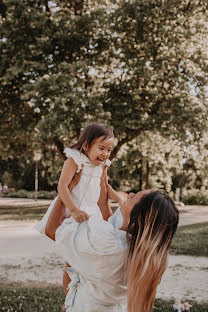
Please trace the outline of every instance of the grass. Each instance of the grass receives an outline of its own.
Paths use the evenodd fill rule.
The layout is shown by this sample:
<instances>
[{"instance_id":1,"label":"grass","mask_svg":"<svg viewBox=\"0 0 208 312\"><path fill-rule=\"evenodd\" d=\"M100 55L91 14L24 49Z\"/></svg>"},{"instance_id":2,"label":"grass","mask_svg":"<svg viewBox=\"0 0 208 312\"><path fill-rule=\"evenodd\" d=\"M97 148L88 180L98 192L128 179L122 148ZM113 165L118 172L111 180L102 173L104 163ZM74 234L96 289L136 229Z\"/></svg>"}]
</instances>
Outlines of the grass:
<instances>
[{"instance_id":1,"label":"grass","mask_svg":"<svg viewBox=\"0 0 208 312\"><path fill-rule=\"evenodd\" d=\"M0 221L9 220L23 220L21 221L30 220L39 220L42 218L46 211L49 206L44 204L40 205L35 204L34 206L30 204L31 205L16 205L18 206L7 205L3 204L5 205L0 205ZM115 210L118 206L119 205L115 204L113 206L113 211L115 211Z\"/></svg>"},{"instance_id":2,"label":"grass","mask_svg":"<svg viewBox=\"0 0 208 312\"><path fill-rule=\"evenodd\" d=\"M18 207L10 206L0 206L0 220L40 220L41 218L45 213L49 205L43 205L39 206L16 206Z\"/></svg>"},{"instance_id":3,"label":"grass","mask_svg":"<svg viewBox=\"0 0 208 312\"><path fill-rule=\"evenodd\" d=\"M206 223L202 223L190 225L183 226L179 227L173 241L171 248L171 253L177 255L185 255L200 256L204 256L208 257L208 222Z\"/></svg>"},{"instance_id":4,"label":"grass","mask_svg":"<svg viewBox=\"0 0 208 312\"><path fill-rule=\"evenodd\" d=\"M61 287L43 287L39 288L35 287L24 287L15 285L17 286L0 286L0 312L41 312L39 311L47 312L56 312L61 311L61 307L64 301L64 295ZM173 301L168 302L161 300L156 300L153 312L168 312L173 311L172 304L173 306ZM191 312L208 312L208 303L200 303L190 302L192 305Z\"/></svg>"},{"instance_id":5,"label":"grass","mask_svg":"<svg viewBox=\"0 0 208 312\"><path fill-rule=\"evenodd\" d=\"M64 295L61 287L57 288L55 287L41 288L27 287L29 288L23 287L18 287L6 286L6 287L0 286L0 312L11 312L9 311L17 312L41 312L39 311L48 312L54 312L61 311L61 307L64 301Z\"/></svg>"}]
</instances>

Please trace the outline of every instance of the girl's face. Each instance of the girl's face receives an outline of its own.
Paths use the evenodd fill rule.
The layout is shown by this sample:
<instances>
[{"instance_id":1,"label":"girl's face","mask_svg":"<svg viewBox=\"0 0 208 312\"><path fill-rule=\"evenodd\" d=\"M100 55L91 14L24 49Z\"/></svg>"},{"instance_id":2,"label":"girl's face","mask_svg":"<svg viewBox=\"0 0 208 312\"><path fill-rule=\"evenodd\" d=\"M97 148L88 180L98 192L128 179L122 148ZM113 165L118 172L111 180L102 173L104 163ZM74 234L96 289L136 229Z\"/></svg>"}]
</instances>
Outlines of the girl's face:
<instances>
[{"instance_id":1,"label":"girl's face","mask_svg":"<svg viewBox=\"0 0 208 312\"><path fill-rule=\"evenodd\" d=\"M92 145L88 148L87 145L85 148L84 146L85 153L88 157L94 166L98 166L109 158L113 148L113 138L111 137L105 139L102 135L102 137L97 138Z\"/></svg>"}]
</instances>

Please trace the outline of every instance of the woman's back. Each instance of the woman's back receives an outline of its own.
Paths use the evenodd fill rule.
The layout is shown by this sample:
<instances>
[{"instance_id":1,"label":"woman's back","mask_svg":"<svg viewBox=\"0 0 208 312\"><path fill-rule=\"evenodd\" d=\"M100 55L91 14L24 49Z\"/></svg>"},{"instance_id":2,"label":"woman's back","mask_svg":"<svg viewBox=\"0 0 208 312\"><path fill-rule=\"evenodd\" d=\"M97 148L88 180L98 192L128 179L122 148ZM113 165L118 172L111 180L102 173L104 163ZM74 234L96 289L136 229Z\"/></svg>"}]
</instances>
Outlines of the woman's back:
<instances>
[{"instance_id":1,"label":"woman's back","mask_svg":"<svg viewBox=\"0 0 208 312\"><path fill-rule=\"evenodd\" d=\"M126 311L126 283L124 273L125 258L128 252L128 246L126 240L126 232L115 229L111 222L106 222L93 216L87 221L79 224L70 219L66 219L56 232L56 243L61 253L64 257L72 266L69 270L69 275L72 281L69 286L69 290L65 304L70 307L69 311L83 311L87 312L100 311L108 311L117 312Z\"/></svg>"}]
</instances>

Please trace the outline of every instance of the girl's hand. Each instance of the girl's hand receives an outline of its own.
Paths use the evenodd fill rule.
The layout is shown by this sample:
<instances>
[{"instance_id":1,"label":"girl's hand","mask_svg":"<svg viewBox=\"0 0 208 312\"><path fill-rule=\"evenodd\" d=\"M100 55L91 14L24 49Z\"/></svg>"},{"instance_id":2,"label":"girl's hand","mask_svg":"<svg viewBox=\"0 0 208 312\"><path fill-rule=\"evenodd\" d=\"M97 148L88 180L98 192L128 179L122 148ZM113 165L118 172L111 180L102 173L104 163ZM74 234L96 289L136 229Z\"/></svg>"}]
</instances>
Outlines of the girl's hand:
<instances>
[{"instance_id":1,"label":"girl's hand","mask_svg":"<svg viewBox=\"0 0 208 312\"><path fill-rule=\"evenodd\" d=\"M78 222L82 222L89 219L89 215L85 212L79 209L77 209L70 212L70 213L73 218Z\"/></svg>"},{"instance_id":2,"label":"girl's hand","mask_svg":"<svg viewBox=\"0 0 208 312\"><path fill-rule=\"evenodd\" d=\"M100 186L101 186L100 196L98 201L98 205L100 208L101 214L102 212L103 219L107 221L110 216L112 215L112 211L110 206L108 202L108 192L107 188L108 182L107 172L107 168L106 165L103 169L103 173L102 173Z\"/></svg>"}]
</instances>

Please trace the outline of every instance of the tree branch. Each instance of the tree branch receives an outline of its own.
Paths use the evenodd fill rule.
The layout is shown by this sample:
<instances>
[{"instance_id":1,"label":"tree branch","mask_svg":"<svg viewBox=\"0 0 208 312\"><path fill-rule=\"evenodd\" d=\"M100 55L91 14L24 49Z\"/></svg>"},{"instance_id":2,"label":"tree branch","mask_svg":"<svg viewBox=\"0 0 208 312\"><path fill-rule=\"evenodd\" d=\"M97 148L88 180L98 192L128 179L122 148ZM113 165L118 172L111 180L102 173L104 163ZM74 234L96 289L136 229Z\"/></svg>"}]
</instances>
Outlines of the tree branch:
<instances>
[{"instance_id":1,"label":"tree branch","mask_svg":"<svg viewBox=\"0 0 208 312\"><path fill-rule=\"evenodd\" d=\"M46 8L46 12L49 12L51 15L51 11L48 4L48 0L45 0L44 3L44 4Z\"/></svg>"},{"instance_id":2,"label":"tree branch","mask_svg":"<svg viewBox=\"0 0 208 312\"><path fill-rule=\"evenodd\" d=\"M184 12L188 11L190 7L192 0L190 0L184 10Z\"/></svg>"},{"instance_id":3,"label":"tree branch","mask_svg":"<svg viewBox=\"0 0 208 312\"><path fill-rule=\"evenodd\" d=\"M118 142L116 146L114 148L111 154L110 158L111 160L114 159L120 149L123 144L124 146L124 144L129 142L138 136L141 132L142 131L144 131L148 129L144 129L138 128L140 129L137 129L133 132L131 136L124 138Z\"/></svg>"}]
</instances>

